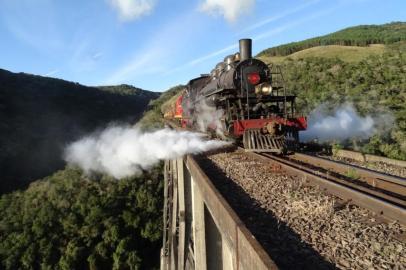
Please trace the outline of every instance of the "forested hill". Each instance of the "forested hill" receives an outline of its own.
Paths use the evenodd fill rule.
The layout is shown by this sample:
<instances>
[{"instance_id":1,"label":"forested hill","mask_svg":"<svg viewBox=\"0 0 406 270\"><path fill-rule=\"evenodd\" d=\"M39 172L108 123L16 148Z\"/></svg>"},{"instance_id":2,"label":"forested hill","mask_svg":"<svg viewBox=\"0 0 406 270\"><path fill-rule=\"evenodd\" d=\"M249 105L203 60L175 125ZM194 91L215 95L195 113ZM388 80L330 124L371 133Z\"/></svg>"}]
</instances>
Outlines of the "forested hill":
<instances>
[{"instance_id":1,"label":"forested hill","mask_svg":"<svg viewBox=\"0 0 406 270\"><path fill-rule=\"evenodd\" d=\"M67 81L22 73L14 73L0 69L0 170L1 174L0 185L0 194L24 187L33 180L44 177L63 167L62 153L66 144L88 133L105 126L112 121L116 121L133 123L141 117L151 99L157 98L159 93L143 90L127 85L100 87L89 87Z\"/></svg>"},{"instance_id":2,"label":"forested hill","mask_svg":"<svg viewBox=\"0 0 406 270\"><path fill-rule=\"evenodd\" d=\"M100 269L158 269L161 240L163 194L162 167L157 167L141 176L128 178L118 181L107 176L103 176L98 179L90 178L77 169L67 168L44 179L34 182L25 190L2 195L0 199L0 264L0 269Z\"/></svg>"},{"instance_id":3,"label":"forested hill","mask_svg":"<svg viewBox=\"0 0 406 270\"><path fill-rule=\"evenodd\" d=\"M358 46L366 46L372 44L392 44L401 41L406 41L406 22L395 22L381 25L363 25L347 28L330 34L309 39L302 41L290 43L266 49L262 51L257 55L258 57L265 56L284 56L306 49L318 46L331 45Z\"/></svg>"},{"instance_id":4,"label":"forested hill","mask_svg":"<svg viewBox=\"0 0 406 270\"><path fill-rule=\"evenodd\" d=\"M327 105L332 110L345 103L351 103L362 116L368 115L378 118L387 115L393 118L394 123L389 131L382 129L369 139L360 141L353 138L344 142L340 142L341 146L372 154L387 156L391 158L406 160L406 82L405 78L406 56L406 22L399 22L381 25L359 26L349 28L325 36L288 44L264 50L259 58L269 64L276 64L281 66L288 89L298 97L298 109L307 115L321 104ZM360 47L372 43L382 43L374 46ZM328 44L342 44L338 45L320 46Z\"/></svg>"}]
</instances>

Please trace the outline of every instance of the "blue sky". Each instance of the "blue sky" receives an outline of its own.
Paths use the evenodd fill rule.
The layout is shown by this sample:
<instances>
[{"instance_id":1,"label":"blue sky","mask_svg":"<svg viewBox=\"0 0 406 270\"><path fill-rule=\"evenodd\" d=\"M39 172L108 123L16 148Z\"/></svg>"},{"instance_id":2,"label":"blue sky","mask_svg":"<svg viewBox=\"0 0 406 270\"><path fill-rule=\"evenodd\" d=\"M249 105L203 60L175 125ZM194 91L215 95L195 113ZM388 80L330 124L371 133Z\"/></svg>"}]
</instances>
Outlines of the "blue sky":
<instances>
[{"instance_id":1,"label":"blue sky","mask_svg":"<svg viewBox=\"0 0 406 270\"><path fill-rule=\"evenodd\" d=\"M224 56L238 51L238 38L254 38L253 49L254 54L269 47L329 33L347 27L362 24L379 24L395 21L406 21L406 0L216 0L6 0L0 0L0 67L15 72L23 72L59 78L87 85L107 85L125 83L153 91L163 91L174 85L183 84L202 73L208 73Z\"/></svg>"}]
</instances>

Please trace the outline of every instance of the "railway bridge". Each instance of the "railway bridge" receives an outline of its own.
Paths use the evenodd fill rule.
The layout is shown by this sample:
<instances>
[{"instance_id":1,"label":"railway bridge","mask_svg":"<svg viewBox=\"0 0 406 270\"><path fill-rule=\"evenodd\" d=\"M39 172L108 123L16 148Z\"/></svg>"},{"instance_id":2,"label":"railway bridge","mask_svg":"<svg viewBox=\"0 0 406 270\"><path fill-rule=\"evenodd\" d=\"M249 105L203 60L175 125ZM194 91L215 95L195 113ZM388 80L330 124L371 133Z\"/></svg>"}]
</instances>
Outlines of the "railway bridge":
<instances>
[{"instance_id":1,"label":"railway bridge","mask_svg":"<svg viewBox=\"0 0 406 270\"><path fill-rule=\"evenodd\" d=\"M164 227L163 246L161 252L161 270L179 269L277 269L275 264L215 187L191 155L184 158L165 162L165 186Z\"/></svg>"},{"instance_id":2,"label":"railway bridge","mask_svg":"<svg viewBox=\"0 0 406 270\"><path fill-rule=\"evenodd\" d=\"M240 213L238 207L229 205L228 194L235 192L229 188L218 190L212 179L216 178L216 174L210 173L195 156L188 155L182 158L165 162L164 226L163 241L161 252L161 270L189 269L279 269L269 252L269 246L266 251L259 241L271 231L286 226L278 221L275 227L271 228L271 224L266 223L265 231L261 232L261 239L257 239L236 213ZM370 242L387 241L373 238L378 234L389 235L397 244L397 250L390 256L394 257L400 246L406 248L406 232L401 235L394 233L394 226L398 226L397 231L404 231L406 224L406 179L334 162L298 153L283 159L274 156L260 155L256 153L244 153L244 159L250 155L263 162L268 167L278 167L280 171L300 180L303 186L317 186L317 190L335 196L334 205L327 208L326 224L320 227L335 225L334 215L349 204L364 210L354 210L364 221L357 221L359 232L345 232L347 238L365 233L365 239L371 238ZM302 265L333 268L338 265L327 261L310 246L304 243L302 236L297 236L295 231L290 231L288 235L278 239L279 243L290 242L289 246L284 253L295 258L294 250L289 254L292 247L301 246L304 255L296 260L306 260L314 256L315 259ZM347 173L356 170L357 180L349 179ZM307 226L306 221L301 221L296 229ZM266 222L261 218L250 222ZM346 269L350 263L339 265ZM338 214L339 221L343 219L342 215ZM328 231L317 232L328 235ZM387 223L399 225L379 225ZM270 237L272 246L276 244ZM405 163L400 166L406 169ZM352 210L347 210L349 216ZM306 233L314 228L308 228ZM340 240L344 244L347 240ZM306 162L312 166L307 167ZM346 221L342 224L351 223ZM346 226L342 225L344 231Z\"/></svg>"}]
</instances>

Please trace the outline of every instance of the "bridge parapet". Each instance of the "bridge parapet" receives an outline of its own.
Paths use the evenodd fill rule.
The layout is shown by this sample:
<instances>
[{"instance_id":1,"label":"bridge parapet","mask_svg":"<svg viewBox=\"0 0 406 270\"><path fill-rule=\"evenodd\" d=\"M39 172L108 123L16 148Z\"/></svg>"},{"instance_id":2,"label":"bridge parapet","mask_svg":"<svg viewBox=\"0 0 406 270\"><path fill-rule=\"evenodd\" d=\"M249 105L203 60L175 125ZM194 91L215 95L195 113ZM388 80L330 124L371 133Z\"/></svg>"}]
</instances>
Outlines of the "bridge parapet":
<instances>
[{"instance_id":1,"label":"bridge parapet","mask_svg":"<svg viewBox=\"0 0 406 270\"><path fill-rule=\"evenodd\" d=\"M166 161L165 166L165 193L163 246L161 252L161 270L185 269L277 269L277 267L262 247L235 213L191 155L181 159Z\"/></svg>"}]
</instances>

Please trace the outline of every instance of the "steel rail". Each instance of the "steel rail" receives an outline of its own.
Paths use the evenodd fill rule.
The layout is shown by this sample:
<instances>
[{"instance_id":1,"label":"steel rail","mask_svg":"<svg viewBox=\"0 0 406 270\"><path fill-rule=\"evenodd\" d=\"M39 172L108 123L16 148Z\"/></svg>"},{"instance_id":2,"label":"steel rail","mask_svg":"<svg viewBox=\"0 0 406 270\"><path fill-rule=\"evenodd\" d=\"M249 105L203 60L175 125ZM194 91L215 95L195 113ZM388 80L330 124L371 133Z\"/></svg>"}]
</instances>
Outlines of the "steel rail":
<instances>
[{"instance_id":1,"label":"steel rail","mask_svg":"<svg viewBox=\"0 0 406 270\"><path fill-rule=\"evenodd\" d=\"M319 168L309 163L303 163L301 164L286 157L284 158L273 156L266 154L261 154L263 155L276 160L300 169L309 173L317 175L326 179L343 185L348 187L370 195L377 197L386 201L400 206L406 208L406 202L404 199L392 196L393 195L383 193L378 190L372 189L368 187L360 185L354 182L351 182L342 178L342 176L336 173L331 173L330 171L326 171L322 168Z\"/></svg>"},{"instance_id":2,"label":"steel rail","mask_svg":"<svg viewBox=\"0 0 406 270\"><path fill-rule=\"evenodd\" d=\"M329 193L351 203L370 210L376 213L385 219L391 221L396 220L401 224L406 225L406 211L405 207L397 205L380 197L363 191L358 188L356 189L349 185L341 182L337 182L331 179L324 177L328 174L324 175L315 171L304 169L305 166L287 161L282 158L267 154L261 154L253 152L247 152L248 154L265 161L273 163L273 165L279 166L287 173L293 176L299 176L304 178L307 185L318 186Z\"/></svg>"},{"instance_id":3,"label":"steel rail","mask_svg":"<svg viewBox=\"0 0 406 270\"><path fill-rule=\"evenodd\" d=\"M373 187L377 188L397 194L401 196L406 196L406 180L405 178L389 175L371 170L350 164L347 164L323 158L301 153L296 153L289 157L293 159L312 164L313 165L321 167L324 169L335 172L345 175L352 171L356 171L357 180L362 181Z\"/></svg>"}]
</instances>

